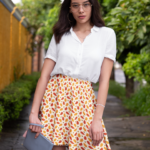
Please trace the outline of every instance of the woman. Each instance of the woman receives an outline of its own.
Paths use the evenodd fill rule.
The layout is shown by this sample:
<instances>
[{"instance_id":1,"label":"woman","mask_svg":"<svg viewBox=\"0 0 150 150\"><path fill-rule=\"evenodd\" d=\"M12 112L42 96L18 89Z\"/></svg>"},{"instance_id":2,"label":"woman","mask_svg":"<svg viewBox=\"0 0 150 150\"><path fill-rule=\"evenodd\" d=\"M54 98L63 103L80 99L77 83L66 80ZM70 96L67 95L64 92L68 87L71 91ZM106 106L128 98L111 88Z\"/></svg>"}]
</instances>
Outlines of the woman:
<instances>
[{"instance_id":1,"label":"woman","mask_svg":"<svg viewBox=\"0 0 150 150\"><path fill-rule=\"evenodd\" d=\"M36 137L38 136L40 132L46 137L54 143L53 150L65 150L65 146L68 146L69 150L88 150L92 149L97 150L111 150L102 117L107 97L109 82L114 60L115 62L116 55L116 36L114 30L105 26L100 14L100 7L97 0L65 0L62 4L58 21L53 28L53 34L45 59L41 74L41 76L38 81L31 111L29 118L29 122L32 123L42 124L46 127L42 128L32 125L29 127L32 132L37 132ZM96 84L99 80L99 89L97 99L92 88L92 82ZM24 137L27 135L24 132Z\"/></svg>"}]
</instances>

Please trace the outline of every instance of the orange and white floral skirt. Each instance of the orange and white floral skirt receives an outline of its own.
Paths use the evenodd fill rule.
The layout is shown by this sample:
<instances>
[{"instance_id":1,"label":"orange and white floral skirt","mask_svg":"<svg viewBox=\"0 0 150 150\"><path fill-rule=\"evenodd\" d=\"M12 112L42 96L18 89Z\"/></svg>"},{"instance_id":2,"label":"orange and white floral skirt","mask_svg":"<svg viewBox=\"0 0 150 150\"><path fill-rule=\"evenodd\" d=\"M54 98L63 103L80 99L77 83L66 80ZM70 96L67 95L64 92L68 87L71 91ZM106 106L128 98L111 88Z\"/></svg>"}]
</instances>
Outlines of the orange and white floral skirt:
<instances>
[{"instance_id":1,"label":"orange and white floral skirt","mask_svg":"<svg viewBox=\"0 0 150 150\"><path fill-rule=\"evenodd\" d=\"M96 99L94 91L92 87L92 82L72 77L66 75L58 74L51 77L48 83L42 100L40 106L39 114L39 118L41 122L44 126L44 128L41 128L41 133L52 142L56 145L64 145L68 146L69 150L111 150L103 120L102 119L102 123L104 135L103 139L99 145L97 146L92 145L92 141L89 135L89 128L94 116L94 114L96 107L96 103L97 99Z\"/></svg>"}]
</instances>

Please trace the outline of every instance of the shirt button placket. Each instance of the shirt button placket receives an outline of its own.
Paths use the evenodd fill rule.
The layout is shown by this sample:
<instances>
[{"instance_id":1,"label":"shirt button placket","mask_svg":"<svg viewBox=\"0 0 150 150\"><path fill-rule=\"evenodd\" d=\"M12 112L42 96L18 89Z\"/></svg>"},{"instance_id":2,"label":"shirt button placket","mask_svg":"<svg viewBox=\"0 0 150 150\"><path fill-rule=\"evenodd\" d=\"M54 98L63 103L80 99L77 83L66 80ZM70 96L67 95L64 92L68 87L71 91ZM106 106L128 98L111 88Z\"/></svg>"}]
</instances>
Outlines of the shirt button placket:
<instances>
[{"instance_id":1,"label":"shirt button placket","mask_svg":"<svg viewBox=\"0 0 150 150\"><path fill-rule=\"evenodd\" d=\"M79 54L79 67L80 69L82 55L83 46L82 42L80 47Z\"/></svg>"}]
</instances>

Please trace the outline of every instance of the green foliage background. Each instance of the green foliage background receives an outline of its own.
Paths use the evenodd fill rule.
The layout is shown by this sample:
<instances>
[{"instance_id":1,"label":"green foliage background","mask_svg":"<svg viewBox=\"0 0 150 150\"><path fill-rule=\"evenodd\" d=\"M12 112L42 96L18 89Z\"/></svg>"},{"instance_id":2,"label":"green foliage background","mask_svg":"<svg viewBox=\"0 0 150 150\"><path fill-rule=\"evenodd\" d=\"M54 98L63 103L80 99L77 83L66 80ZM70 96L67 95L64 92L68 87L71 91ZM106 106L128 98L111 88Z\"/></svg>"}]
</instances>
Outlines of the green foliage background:
<instances>
[{"instance_id":1,"label":"green foliage background","mask_svg":"<svg viewBox=\"0 0 150 150\"><path fill-rule=\"evenodd\" d=\"M25 17L26 17L28 21L30 26L31 26L37 30L38 29L44 25L44 23L48 18L49 11L53 8L56 3L60 3L60 0L45 0L47 1L39 0L22 0L22 4L20 3L17 4L17 6L21 11Z\"/></svg>"},{"instance_id":2,"label":"green foliage background","mask_svg":"<svg viewBox=\"0 0 150 150\"><path fill-rule=\"evenodd\" d=\"M114 29L117 35L117 51L118 49L117 56L117 60L122 63L127 56L128 52L140 53L145 51L149 52L150 50L150 11L149 13L150 7L150 1L148 0L119 0L119 1L116 7L109 12L105 18L106 25ZM125 54L124 51L129 51Z\"/></svg>"},{"instance_id":3,"label":"green foliage background","mask_svg":"<svg viewBox=\"0 0 150 150\"><path fill-rule=\"evenodd\" d=\"M10 120L14 120L18 118L20 114L20 112L25 105L29 104L29 100L36 87L37 82L40 76L40 74L39 72L35 72L30 75L24 75L19 79L18 80L13 82L4 88L0 94L0 133L2 129L2 125L4 121L9 119Z\"/></svg>"},{"instance_id":4,"label":"green foliage background","mask_svg":"<svg viewBox=\"0 0 150 150\"><path fill-rule=\"evenodd\" d=\"M145 85L147 86L142 86L131 96L132 97L128 99L126 98L123 99L123 104L124 104L126 108L130 109L131 111L135 113L135 115L140 116L150 116L150 91L149 93L150 89L150 85Z\"/></svg>"},{"instance_id":5,"label":"green foliage background","mask_svg":"<svg viewBox=\"0 0 150 150\"><path fill-rule=\"evenodd\" d=\"M37 31L37 34L41 35L45 38L43 38L44 42L44 45L45 49L48 49L49 44L53 34L52 29L54 25L57 21L58 20L58 16L60 9L60 5L61 5L60 3L56 3L54 7L51 9L50 10L46 21L42 22L45 24Z\"/></svg>"},{"instance_id":6,"label":"green foliage background","mask_svg":"<svg viewBox=\"0 0 150 150\"><path fill-rule=\"evenodd\" d=\"M150 53L143 52L142 54L135 54L129 53L127 59L126 57L126 62L123 66L123 71L124 69L125 73L129 75L129 77L135 77L134 79L141 82L143 81L143 78L146 82L147 80L147 84L150 84Z\"/></svg>"}]
</instances>

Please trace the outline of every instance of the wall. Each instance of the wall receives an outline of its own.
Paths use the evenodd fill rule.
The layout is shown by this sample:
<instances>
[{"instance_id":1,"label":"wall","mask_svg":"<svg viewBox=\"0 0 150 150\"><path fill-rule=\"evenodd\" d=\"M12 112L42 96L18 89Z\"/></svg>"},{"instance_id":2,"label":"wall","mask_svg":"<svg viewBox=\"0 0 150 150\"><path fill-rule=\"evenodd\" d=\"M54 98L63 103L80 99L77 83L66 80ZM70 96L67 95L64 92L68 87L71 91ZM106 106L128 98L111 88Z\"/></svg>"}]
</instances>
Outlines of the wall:
<instances>
[{"instance_id":1,"label":"wall","mask_svg":"<svg viewBox=\"0 0 150 150\"><path fill-rule=\"evenodd\" d=\"M27 46L27 41L28 43L31 35L23 24L23 21L21 21L22 16L19 21L12 13L14 7L13 6L12 11L7 8L1 0L0 2L0 93L2 89L9 84L14 80L14 74L15 72L17 76L19 76L24 73L26 74L30 74L31 73L31 69L32 57L31 57L26 49L31 45ZM13 69L16 68L15 70Z\"/></svg>"}]
</instances>

